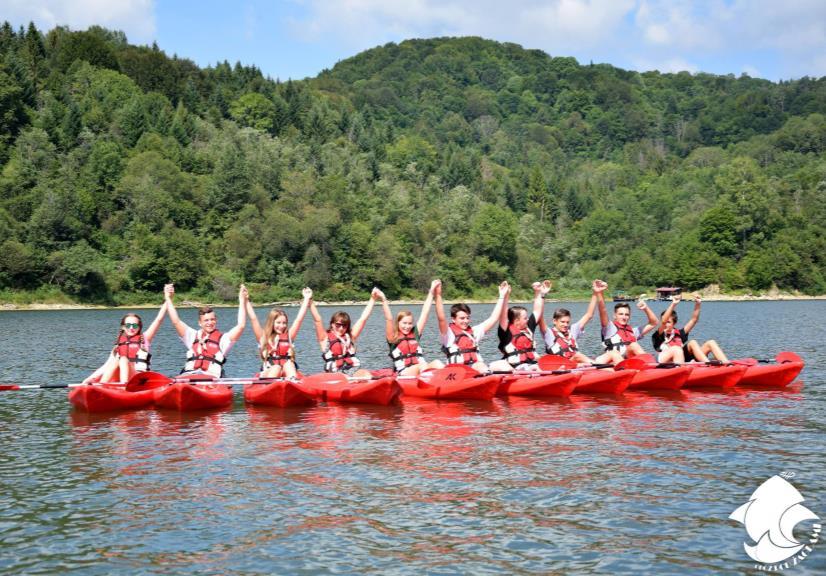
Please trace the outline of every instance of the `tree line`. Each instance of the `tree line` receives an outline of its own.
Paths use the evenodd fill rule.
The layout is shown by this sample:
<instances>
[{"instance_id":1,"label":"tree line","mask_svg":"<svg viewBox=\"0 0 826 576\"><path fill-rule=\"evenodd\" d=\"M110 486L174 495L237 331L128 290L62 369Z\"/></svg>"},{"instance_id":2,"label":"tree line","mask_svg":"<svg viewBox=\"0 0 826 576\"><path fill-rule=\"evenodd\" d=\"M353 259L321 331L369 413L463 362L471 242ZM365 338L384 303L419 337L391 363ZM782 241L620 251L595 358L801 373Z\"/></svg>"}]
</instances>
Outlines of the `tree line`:
<instances>
[{"instance_id":1,"label":"tree line","mask_svg":"<svg viewBox=\"0 0 826 576\"><path fill-rule=\"evenodd\" d=\"M368 50L304 81L273 81L255 67L225 62L204 68L152 46L131 46L123 33L95 27L86 30L19 28L3 23L0 38L0 296L123 304L149 300L169 281L194 298L232 300L241 280L249 285L256 301L296 299L302 286L312 285L321 299L362 299L375 284L393 298L423 295L433 276L443 278L447 297L487 296L503 277L525 287L538 278L552 277L563 294L585 292L595 276L633 292L668 283L695 290L714 283L729 291L777 288L809 294L825 293L826 156L826 78L771 82L746 76L625 71L608 65L580 65L576 60L477 38L414 40Z\"/></svg>"}]
</instances>

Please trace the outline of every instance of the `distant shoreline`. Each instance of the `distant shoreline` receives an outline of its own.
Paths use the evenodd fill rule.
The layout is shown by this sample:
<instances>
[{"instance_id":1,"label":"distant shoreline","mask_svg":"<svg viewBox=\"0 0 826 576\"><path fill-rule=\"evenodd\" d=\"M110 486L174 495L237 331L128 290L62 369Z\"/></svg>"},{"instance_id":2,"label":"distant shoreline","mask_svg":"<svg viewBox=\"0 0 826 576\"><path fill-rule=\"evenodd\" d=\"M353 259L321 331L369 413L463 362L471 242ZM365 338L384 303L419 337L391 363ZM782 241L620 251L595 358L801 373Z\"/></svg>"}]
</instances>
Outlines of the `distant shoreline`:
<instances>
[{"instance_id":1,"label":"distant shoreline","mask_svg":"<svg viewBox=\"0 0 826 576\"><path fill-rule=\"evenodd\" d=\"M124 306L112 306L58 303L51 304L45 303L19 304L1 303L0 312L5 311L104 310L125 310L156 309L160 307L160 303L153 303ZM768 301L826 300L826 295L807 296L803 295L776 293L772 294L747 295L705 294L700 293L704 302L719 301L735 302ZM189 308L207 305L217 308L237 308L236 304L183 301L175 305L181 308ZM255 303L254 307L299 307L301 300L293 301ZM356 301L337 301L333 302L317 301L318 306L357 306L365 303L367 299ZM444 301L448 304L459 301L469 304L495 304L495 299L482 300L468 299ZM417 306L422 304L423 300L400 300L388 302L392 305L401 306ZM546 302L587 302L589 298L546 298ZM690 303L694 297L686 294L683 302ZM514 300L510 302L523 304L530 301L526 300ZM651 298L646 298L649 302L658 300ZM608 298L607 303L613 302Z\"/></svg>"}]
</instances>

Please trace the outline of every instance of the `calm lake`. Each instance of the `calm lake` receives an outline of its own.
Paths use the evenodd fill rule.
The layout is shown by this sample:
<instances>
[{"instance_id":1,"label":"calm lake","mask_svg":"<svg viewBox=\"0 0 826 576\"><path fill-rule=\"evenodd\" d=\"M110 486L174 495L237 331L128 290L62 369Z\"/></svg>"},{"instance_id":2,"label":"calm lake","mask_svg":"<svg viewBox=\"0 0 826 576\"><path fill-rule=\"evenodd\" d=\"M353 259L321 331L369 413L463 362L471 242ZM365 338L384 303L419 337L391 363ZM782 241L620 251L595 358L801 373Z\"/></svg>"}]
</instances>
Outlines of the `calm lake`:
<instances>
[{"instance_id":1,"label":"calm lake","mask_svg":"<svg viewBox=\"0 0 826 576\"><path fill-rule=\"evenodd\" d=\"M754 564L742 548L750 540L743 526L727 518L769 477L788 470L808 509L826 520L826 301L777 302L707 303L693 337L717 339L732 357L770 358L783 349L795 351L807 362L800 379L785 390L690 391L671 394L628 393L610 397L576 396L562 400L502 399L482 403L407 401L397 408L326 404L302 409L256 409L245 407L239 389L233 408L216 412L181 414L151 410L94 416L72 411L64 390L0 391L0 573L5 574L683 574L755 574ZM122 310L0 312L0 383L78 382L103 362L114 341ZM358 345L362 363L371 368L388 366L382 312L377 306ZM184 349L167 320L153 343L153 370L177 374L183 363ZM228 376L247 376L257 370L255 342L249 327L229 356ZM322 365L309 314L296 344L302 371L316 373ZM803 563L783 572L796 575L826 573L826 541L821 540ZM439 357L434 313L423 336L428 359ZM581 340L585 353L597 352L598 317ZM228 329L235 323L236 309L219 309L219 328ZM482 342L485 360L495 359L495 333ZM474 305L472 318L478 323L492 310L490 305ZM182 320L196 326L196 311L180 308ZM586 304L564 303L578 319ZM690 302L678 308L683 322L691 315ZM344 307L355 321L362 308ZM147 326L156 311L140 311ZM325 320L336 309L321 308Z\"/></svg>"}]
</instances>

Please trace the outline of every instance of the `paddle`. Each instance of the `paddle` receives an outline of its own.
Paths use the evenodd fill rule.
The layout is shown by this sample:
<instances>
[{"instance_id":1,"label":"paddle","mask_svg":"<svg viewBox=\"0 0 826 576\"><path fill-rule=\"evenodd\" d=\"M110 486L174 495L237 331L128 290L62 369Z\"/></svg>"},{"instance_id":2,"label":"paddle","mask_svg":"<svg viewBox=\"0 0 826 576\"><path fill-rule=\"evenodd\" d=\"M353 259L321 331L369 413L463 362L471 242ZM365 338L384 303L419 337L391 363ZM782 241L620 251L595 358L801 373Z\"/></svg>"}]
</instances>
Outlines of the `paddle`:
<instances>
[{"instance_id":1,"label":"paddle","mask_svg":"<svg viewBox=\"0 0 826 576\"><path fill-rule=\"evenodd\" d=\"M132 392L153 389L171 383L173 379L157 372L148 371L144 372L138 372L132 376L126 384L126 390Z\"/></svg>"},{"instance_id":2,"label":"paddle","mask_svg":"<svg viewBox=\"0 0 826 576\"><path fill-rule=\"evenodd\" d=\"M450 384L454 384L467 378L477 377L482 375L473 369L468 370L468 367L464 365L449 365L445 367L431 372L430 378L426 381L429 385L438 387Z\"/></svg>"},{"instance_id":3,"label":"paddle","mask_svg":"<svg viewBox=\"0 0 826 576\"><path fill-rule=\"evenodd\" d=\"M95 386L103 386L104 384L97 383L86 384L82 383L50 384L21 385L15 384L0 384L0 391L4 391L30 389L62 389L78 387L90 385ZM106 386L116 386L121 387L125 384L117 382L113 382L111 383L105 383Z\"/></svg>"}]
</instances>

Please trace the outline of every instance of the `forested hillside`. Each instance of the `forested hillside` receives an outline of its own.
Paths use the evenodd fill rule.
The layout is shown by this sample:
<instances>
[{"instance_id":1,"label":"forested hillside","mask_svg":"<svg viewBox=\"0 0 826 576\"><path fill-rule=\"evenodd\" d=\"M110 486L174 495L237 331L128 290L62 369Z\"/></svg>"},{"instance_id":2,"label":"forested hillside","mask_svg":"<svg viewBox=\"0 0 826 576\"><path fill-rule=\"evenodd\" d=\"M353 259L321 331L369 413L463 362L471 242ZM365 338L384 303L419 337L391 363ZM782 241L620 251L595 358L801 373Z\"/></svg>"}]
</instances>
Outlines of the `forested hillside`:
<instances>
[{"instance_id":1,"label":"forested hillside","mask_svg":"<svg viewBox=\"0 0 826 576\"><path fill-rule=\"evenodd\" d=\"M316 78L298 82L268 80L255 67L224 63L205 69L157 48L129 45L123 34L93 27L87 31L16 29L5 23L0 36L0 297L115 303L155 300L165 282L174 281L179 292L206 299L233 299L238 281L251 284L255 300L296 299L302 286L312 285L323 299L362 297L376 284L393 297L421 296L433 276L442 277L448 296L492 296L491 285L505 278L524 286L541 277L551 277L563 291L584 290L597 275L617 288L644 289L663 282L695 289L714 283L729 291L776 287L812 294L826 292L826 78L776 83L746 77L630 72L476 38L416 40L376 48L339 63Z\"/></svg>"}]
</instances>

